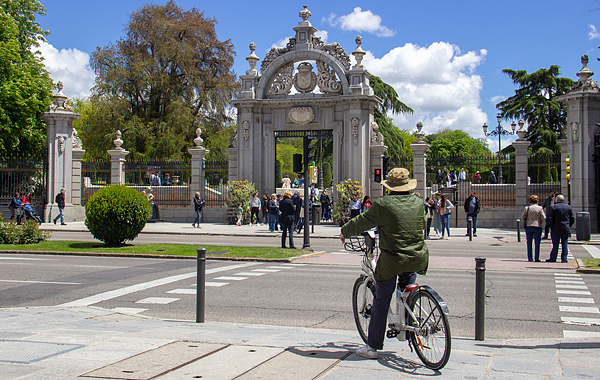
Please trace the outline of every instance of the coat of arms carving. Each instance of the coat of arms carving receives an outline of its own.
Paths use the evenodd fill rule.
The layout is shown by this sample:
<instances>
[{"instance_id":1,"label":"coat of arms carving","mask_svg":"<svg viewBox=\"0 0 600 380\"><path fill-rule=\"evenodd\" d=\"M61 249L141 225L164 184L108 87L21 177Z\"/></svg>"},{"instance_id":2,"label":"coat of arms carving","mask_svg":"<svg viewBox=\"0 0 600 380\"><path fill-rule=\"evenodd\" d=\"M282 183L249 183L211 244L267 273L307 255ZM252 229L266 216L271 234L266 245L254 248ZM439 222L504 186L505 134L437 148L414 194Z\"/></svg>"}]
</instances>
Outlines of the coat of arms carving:
<instances>
[{"instance_id":1,"label":"coat of arms carving","mask_svg":"<svg viewBox=\"0 0 600 380\"><path fill-rule=\"evenodd\" d=\"M316 87L317 82L317 78L316 74L312 71L313 67L311 63L305 62L301 62L298 67L298 71L294 77L294 86L296 90L302 93L308 93L313 91Z\"/></svg>"}]
</instances>

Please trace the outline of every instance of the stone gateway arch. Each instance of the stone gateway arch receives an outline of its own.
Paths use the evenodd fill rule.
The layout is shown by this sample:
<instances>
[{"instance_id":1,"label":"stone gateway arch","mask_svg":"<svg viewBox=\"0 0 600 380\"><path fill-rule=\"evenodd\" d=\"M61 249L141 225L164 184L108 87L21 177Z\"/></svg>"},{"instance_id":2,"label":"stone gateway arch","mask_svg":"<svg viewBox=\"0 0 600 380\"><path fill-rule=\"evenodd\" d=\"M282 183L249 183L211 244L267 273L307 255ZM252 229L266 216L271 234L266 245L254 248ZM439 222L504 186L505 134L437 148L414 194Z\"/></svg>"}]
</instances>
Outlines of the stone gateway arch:
<instances>
[{"instance_id":1,"label":"stone gateway arch","mask_svg":"<svg viewBox=\"0 0 600 380\"><path fill-rule=\"evenodd\" d=\"M238 111L237 133L227 150L229 154L229 177L230 181L243 180L254 182L257 190L271 192L275 191L275 165L276 133L290 131L326 131L333 136L333 163L332 172L334 184L349 178L360 182L366 193L375 198L382 195L381 185L373 181L374 169L382 169L382 160L386 147L373 116L374 107L380 102L369 85L370 74L362 64L365 52L361 47L362 40L360 36L356 37L357 48L352 52L357 64L352 66L349 56L338 43L326 44L314 33L318 30L309 23L310 11L305 7L299 14L302 19L294 29L296 33L285 47L274 47L261 62L261 74L255 69L260 58L254 53L256 46L250 43L251 54L245 59L249 62L250 70L240 76L241 88L236 100L231 101Z\"/></svg>"}]
</instances>

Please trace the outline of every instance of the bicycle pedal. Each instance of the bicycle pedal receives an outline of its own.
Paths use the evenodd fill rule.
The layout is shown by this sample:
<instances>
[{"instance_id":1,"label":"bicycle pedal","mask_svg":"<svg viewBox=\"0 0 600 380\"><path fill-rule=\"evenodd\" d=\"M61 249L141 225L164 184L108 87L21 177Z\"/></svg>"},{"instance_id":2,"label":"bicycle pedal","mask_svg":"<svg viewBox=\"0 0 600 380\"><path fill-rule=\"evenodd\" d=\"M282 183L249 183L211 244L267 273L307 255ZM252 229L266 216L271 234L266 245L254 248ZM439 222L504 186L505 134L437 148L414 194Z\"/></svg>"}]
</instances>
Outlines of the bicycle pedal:
<instances>
[{"instance_id":1,"label":"bicycle pedal","mask_svg":"<svg viewBox=\"0 0 600 380\"><path fill-rule=\"evenodd\" d=\"M387 338L394 338L398 336L399 332L398 330L392 329L393 330L388 330L386 334Z\"/></svg>"}]
</instances>

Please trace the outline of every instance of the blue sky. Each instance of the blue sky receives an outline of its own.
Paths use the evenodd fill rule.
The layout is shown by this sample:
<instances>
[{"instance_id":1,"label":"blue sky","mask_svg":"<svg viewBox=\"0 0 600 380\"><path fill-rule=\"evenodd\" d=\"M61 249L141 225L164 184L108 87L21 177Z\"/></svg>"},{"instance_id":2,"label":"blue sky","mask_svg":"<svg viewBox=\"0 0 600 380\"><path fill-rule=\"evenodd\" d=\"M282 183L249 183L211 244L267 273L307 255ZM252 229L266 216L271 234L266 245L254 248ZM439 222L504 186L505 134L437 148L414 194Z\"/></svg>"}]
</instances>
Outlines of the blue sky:
<instances>
[{"instance_id":1,"label":"blue sky","mask_svg":"<svg viewBox=\"0 0 600 380\"><path fill-rule=\"evenodd\" d=\"M446 127L465 130L476 138L484 137L481 126L485 121L491 127L497 126L495 104L514 94L515 87L502 70L506 68L531 72L555 64L561 66L562 76L577 79L576 74L581 68L580 55L589 54L591 71L600 72L600 31L600 5L594 0L568 0L440 1L319 1L201 1L177 0L177 4L184 9L197 8L218 22L216 29L220 40L231 39L237 54L234 69L238 76L250 68L244 58L249 54L248 44L255 41L258 57L263 58L272 46L282 46L300 20L298 13L306 4L313 15L309 20L326 42L339 42L349 55L357 47L354 41L358 33L363 37L362 48L368 52L363 62L369 71L395 87L402 100L416 111L412 116L394 116L395 124L402 129L414 130L417 121L422 121L427 134ZM129 0L79 1L65 0L40 0L46 9L46 16L37 18L42 27L51 32L41 50L54 81L63 80L67 96L87 96L93 83L94 74L86 67L91 52L121 38L129 15L148 2ZM497 152L497 139L492 139L489 147ZM503 121L503 127L509 128L510 121ZM511 139L505 138L502 145L508 144Z\"/></svg>"}]
</instances>

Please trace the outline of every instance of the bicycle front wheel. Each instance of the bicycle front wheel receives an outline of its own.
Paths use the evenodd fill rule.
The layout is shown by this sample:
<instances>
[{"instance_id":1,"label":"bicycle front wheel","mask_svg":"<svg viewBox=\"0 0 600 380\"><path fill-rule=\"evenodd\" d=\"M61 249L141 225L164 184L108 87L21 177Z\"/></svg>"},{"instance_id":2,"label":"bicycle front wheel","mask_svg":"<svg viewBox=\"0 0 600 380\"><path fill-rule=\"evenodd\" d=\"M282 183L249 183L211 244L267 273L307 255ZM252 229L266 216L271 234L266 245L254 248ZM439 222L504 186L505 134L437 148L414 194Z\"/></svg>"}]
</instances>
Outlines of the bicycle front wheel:
<instances>
[{"instance_id":1,"label":"bicycle front wheel","mask_svg":"<svg viewBox=\"0 0 600 380\"><path fill-rule=\"evenodd\" d=\"M370 322L372 308L375 295L375 284L371 281L367 281L367 278L361 276L355 281L352 296L352 303L354 319L359 333L364 342L367 343L369 322Z\"/></svg>"},{"instance_id":2,"label":"bicycle front wheel","mask_svg":"<svg viewBox=\"0 0 600 380\"><path fill-rule=\"evenodd\" d=\"M448 320L436 298L427 290L422 288L417 290L415 294L411 295L408 300L408 305L415 315L417 321L411 321L413 325L418 330L408 333L410 341L415 349L418 356L426 367L436 370L443 368L447 363L449 359L451 348L451 335ZM411 317L407 316L407 322Z\"/></svg>"}]
</instances>

